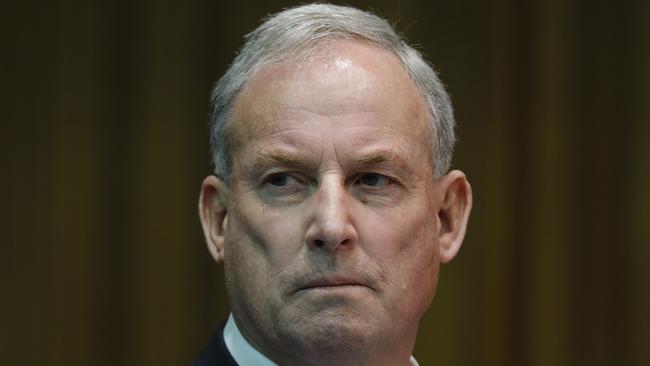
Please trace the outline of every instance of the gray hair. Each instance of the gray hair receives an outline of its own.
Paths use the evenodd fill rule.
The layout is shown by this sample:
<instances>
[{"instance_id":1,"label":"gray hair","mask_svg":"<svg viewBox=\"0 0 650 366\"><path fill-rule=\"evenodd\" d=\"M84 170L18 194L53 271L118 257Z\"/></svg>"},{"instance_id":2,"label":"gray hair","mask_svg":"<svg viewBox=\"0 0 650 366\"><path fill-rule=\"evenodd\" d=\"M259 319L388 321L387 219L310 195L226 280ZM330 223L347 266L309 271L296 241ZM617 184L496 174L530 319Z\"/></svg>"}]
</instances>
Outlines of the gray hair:
<instances>
[{"instance_id":1,"label":"gray hair","mask_svg":"<svg viewBox=\"0 0 650 366\"><path fill-rule=\"evenodd\" d=\"M453 109L448 95L443 85L430 65L417 50L408 45L386 20L371 13L349 7L326 4L312 4L290 8L270 16L257 28L245 37L246 42L225 74L216 84L211 95L212 108L210 119L210 144L215 173L228 182L232 167L232 143L228 129L230 115L236 98L256 72L268 65L285 61L292 57L296 57L315 48L324 42L341 39L357 39L389 51L397 56L405 70L425 99L428 106L432 144L431 159L435 176L444 175L449 168L455 141Z\"/></svg>"}]
</instances>

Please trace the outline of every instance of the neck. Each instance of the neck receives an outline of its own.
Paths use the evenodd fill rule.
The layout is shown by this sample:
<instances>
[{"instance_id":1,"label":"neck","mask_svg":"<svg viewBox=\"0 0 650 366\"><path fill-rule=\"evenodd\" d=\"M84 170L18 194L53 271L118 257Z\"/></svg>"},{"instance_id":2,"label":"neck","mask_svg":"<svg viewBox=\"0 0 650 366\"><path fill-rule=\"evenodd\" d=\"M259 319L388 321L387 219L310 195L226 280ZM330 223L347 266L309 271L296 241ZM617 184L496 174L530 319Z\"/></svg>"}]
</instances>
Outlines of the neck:
<instances>
[{"instance_id":1,"label":"neck","mask_svg":"<svg viewBox=\"0 0 650 366\"><path fill-rule=\"evenodd\" d=\"M337 357L331 354L325 355L310 355L307 357L298 357L298 355L294 355L280 359L276 362L280 365L293 365L316 366L403 366L407 366L411 365L410 360L411 359L410 352L399 354L390 354L386 353L367 355L349 355L342 357Z\"/></svg>"},{"instance_id":2,"label":"neck","mask_svg":"<svg viewBox=\"0 0 650 366\"><path fill-rule=\"evenodd\" d=\"M411 354L415 341L415 335L397 337L385 336L375 342L367 339L363 341L335 342L328 344L321 342L317 344L285 342L287 343L267 341L252 336L238 322L232 321L244 341L262 355L278 365L330 366L385 366L406 366L411 365ZM275 337L279 339L288 339L285 337ZM271 343L272 347L263 347ZM354 344L358 347L349 347Z\"/></svg>"}]
</instances>

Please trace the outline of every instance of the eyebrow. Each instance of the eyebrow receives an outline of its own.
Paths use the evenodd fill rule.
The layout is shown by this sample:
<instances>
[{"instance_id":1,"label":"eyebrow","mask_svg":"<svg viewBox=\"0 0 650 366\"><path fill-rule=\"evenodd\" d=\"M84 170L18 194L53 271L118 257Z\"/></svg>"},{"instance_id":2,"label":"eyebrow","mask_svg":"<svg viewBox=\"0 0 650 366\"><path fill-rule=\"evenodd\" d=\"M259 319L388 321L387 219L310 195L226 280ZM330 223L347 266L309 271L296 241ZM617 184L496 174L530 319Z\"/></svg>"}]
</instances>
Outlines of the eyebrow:
<instances>
[{"instance_id":1,"label":"eyebrow","mask_svg":"<svg viewBox=\"0 0 650 366\"><path fill-rule=\"evenodd\" d=\"M398 151L392 150L380 150L378 151L374 151L355 159L356 163L361 166L381 166L383 165L388 167L404 179L411 179L414 174L413 168L403 156Z\"/></svg>"},{"instance_id":2,"label":"eyebrow","mask_svg":"<svg viewBox=\"0 0 650 366\"><path fill-rule=\"evenodd\" d=\"M255 153L255 157L250 165L253 166L266 166L279 164L283 165L292 166L300 166L305 165L305 160L300 158L299 155L295 154L291 152L280 150L260 150Z\"/></svg>"},{"instance_id":3,"label":"eyebrow","mask_svg":"<svg viewBox=\"0 0 650 366\"><path fill-rule=\"evenodd\" d=\"M258 168L276 165L280 165L296 167L305 167L316 170L318 167L319 163L306 159L298 154L283 150L263 149L257 151L253 160L247 165ZM402 156L397 151L389 150L371 151L367 154L357 157L353 160L356 165L365 167L376 166L388 163L392 166L402 175L413 175L413 170Z\"/></svg>"},{"instance_id":4,"label":"eyebrow","mask_svg":"<svg viewBox=\"0 0 650 366\"><path fill-rule=\"evenodd\" d=\"M374 165L382 163L389 161L402 161L398 154L393 151L387 150L378 151L372 152L368 154L355 159L358 164L363 165Z\"/></svg>"}]
</instances>

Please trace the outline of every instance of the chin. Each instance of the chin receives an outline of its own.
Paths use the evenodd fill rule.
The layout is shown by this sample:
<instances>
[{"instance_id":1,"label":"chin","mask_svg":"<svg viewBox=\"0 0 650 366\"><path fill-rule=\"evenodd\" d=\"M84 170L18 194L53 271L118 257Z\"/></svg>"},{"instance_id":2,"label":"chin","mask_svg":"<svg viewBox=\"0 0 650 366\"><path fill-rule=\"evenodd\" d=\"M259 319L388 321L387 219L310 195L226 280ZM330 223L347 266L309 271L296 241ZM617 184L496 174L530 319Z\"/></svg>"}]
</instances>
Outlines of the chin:
<instances>
[{"instance_id":1,"label":"chin","mask_svg":"<svg viewBox=\"0 0 650 366\"><path fill-rule=\"evenodd\" d=\"M366 352L371 341L377 330L375 325L356 312L339 309L327 309L314 314L306 315L303 321L298 320L292 324L285 335L294 345L300 345L301 353L324 358L339 358L351 354L359 354L359 352Z\"/></svg>"}]
</instances>

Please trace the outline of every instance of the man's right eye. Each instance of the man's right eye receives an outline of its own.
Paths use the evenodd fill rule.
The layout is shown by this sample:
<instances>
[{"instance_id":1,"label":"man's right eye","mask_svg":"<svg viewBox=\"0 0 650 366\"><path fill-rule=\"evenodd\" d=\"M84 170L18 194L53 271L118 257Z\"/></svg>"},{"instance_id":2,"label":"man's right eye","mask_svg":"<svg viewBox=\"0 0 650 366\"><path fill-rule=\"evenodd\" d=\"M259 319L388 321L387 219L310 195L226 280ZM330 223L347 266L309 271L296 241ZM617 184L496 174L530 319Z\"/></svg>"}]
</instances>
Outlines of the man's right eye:
<instances>
[{"instance_id":1,"label":"man's right eye","mask_svg":"<svg viewBox=\"0 0 650 366\"><path fill-rule=\"evenodd\" d=\"M276 187L283 187L295 182L297 180L290 175L286 173L275 173L268 176L264 179L264 183Z\"/></svg>"},{"instance_id":2,"label":"man's right eye","mask_svg":"<svg viewBox=\"0 0 650 366\"><path fill-rule=\"evenodd\" d=\"M306 189L306 182L293 174L282 172L279 173L274 173L270 174L263 179L262 186L262 191L270 196L284 196L296 194L302 192Z\"/></svg>"}]
</instances>

